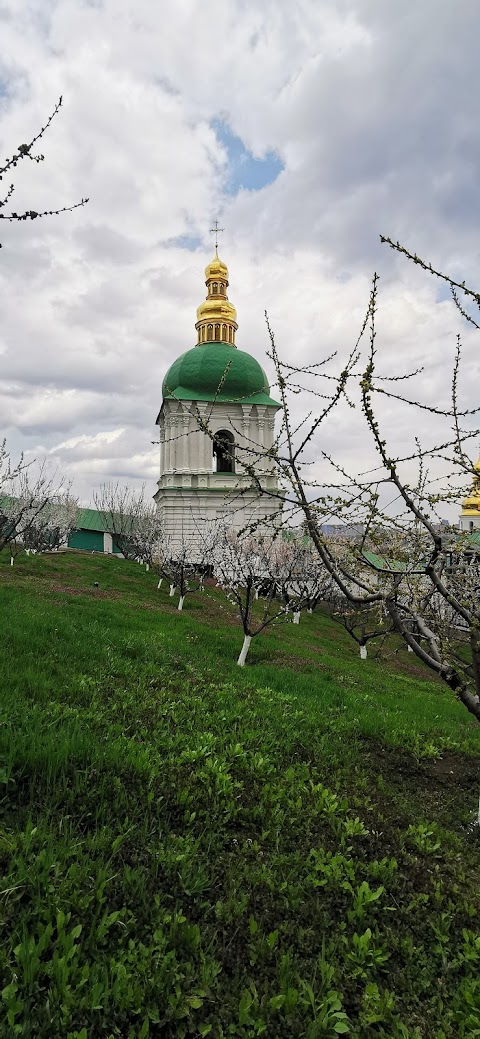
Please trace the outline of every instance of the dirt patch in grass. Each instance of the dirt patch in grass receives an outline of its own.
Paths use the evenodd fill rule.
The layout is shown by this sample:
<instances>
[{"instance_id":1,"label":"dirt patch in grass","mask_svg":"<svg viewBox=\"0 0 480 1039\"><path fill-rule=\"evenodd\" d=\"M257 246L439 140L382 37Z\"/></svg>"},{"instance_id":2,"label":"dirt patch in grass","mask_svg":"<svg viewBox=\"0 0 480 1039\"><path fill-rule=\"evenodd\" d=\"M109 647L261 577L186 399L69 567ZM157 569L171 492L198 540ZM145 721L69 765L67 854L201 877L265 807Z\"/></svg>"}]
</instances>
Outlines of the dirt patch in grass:
<instances>
[{"instance_id":1,"label":"dirt patch in grass","mask_svg":"<svg viewBox=\"0 0 480 1039\"><path fill-rule=\"evenodd\" d=\"M480 759L462 752L447 751L435 758L419 758L402 747L389 747L369 737L361 737L361 767L366 767L380 778L378 792L374 800L382 804L382 810L398 824L400 814L411 815L411 803L416 803L420 810L419 819L433 819L458 831L465 832L467 821L478 805L478 790L480 786ZM390 793L395 792L396 796L392 802L391 795L383 803L382 792L383 784Z\"/></svg>"},{"instance_id":2,"label":"dirt patch in grass","mask_svg":"<svg viewBox=\"0 0 480 1039\"><path fill-rule=\"evenodd\" d=\"M57 582L49 582L49 586L52 590L66 595L75 596L81 596L85 595L96 598L105 599L118 600L124 598L121 594L112 590L107 591L99 588L93 588L77 587L61 584Z\"/></svg>"}]
</instances>

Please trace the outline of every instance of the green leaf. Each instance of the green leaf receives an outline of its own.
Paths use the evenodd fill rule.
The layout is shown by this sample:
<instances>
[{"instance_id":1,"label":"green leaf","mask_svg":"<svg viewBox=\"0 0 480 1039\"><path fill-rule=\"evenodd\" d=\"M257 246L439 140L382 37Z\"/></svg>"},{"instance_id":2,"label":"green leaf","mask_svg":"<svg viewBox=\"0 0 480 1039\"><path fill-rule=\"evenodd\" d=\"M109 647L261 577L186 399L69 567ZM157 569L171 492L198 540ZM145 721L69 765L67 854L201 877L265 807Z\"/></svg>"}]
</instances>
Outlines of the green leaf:
<instances>
[{"instance_id":1,"label":"green leaf","mask_svg":"<svg viewBox=\"0 0 480 1039\"><path fill-rule=\"evenodd\" d=\"M250 991L244 988L239 1004L239 1020L241 1025L248 1023L249 1011L253 1003L253 997Z\"/></svg>"},{"instance_id":2,"label":"green leaf","mask_svg":"<svg viewBox=\"0 0 480 1039\"><path fill-rule=\"evenodd\" d=\"M203 1000L199 995L194 995L187 998L187 1004L194 1009L198 1009L203 1006Z\"/></svg>"},{"instance_id":3,"label":"green leaf","mask_svg":"<svg viewBox=\"0 0 480 1039\"><path fill-rule=\"evenodd\" d=\"M349 1032L350 1028L348 1022L340 1021L335 1024L333 1029L335 1033L340 1034L345 1034Z\"/></svg>"},{"instance_id":4,"label":"green leaf","mask_svg":"<svg viewBox=\"0 0 480 1039\"><path fill-rule=\"evenodd\" d=\"M2 999L5 1003L9 1003L14 996L18 989L16 982L12 982L3 988L2 993Z\"/></svg>"},{"instance_id":5,"label":"green leaf","mask_svg":"<svg viewBox=\"0 0 480 1039\"><path fill-rule=\"evenodd\" d=\"M74 939L78 938L81 933L82 929L82 924L79 924L75 926L71 932L71 937Z\"/></svg>"},{"instance_id":6,"label":"green leaf","mask_svg":"<svg viewBox=\"0 0 480 1039\"><path fill-rule=\"evenodd\" d=\"M269 1000L269 1006L274 1010L278 1009L282 1007L285 1001L285 994L280 994L273 997Z\"/></svg>"}]
</instances>

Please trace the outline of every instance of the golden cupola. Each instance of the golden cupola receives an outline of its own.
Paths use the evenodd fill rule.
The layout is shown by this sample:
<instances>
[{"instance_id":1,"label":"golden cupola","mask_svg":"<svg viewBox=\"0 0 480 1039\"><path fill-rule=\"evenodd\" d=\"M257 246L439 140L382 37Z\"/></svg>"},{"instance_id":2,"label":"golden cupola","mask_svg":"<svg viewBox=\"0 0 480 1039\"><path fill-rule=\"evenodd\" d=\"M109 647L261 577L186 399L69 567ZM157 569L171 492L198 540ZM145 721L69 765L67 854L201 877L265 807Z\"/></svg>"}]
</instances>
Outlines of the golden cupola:
<instances>
[{"instance_id":1,"label":"golden cupola","mask_svg":"<svg viewBox=\"0 0 480 1039\"><path fill-rule=\"evenodd\" d=\"M462 507L462 516L478 516L480 513L480 456L474 467L475 476L474 477L471 490L467 498L464 499Z\"/></svg>"},{"instance_id":2,"label":"golden cupola","mask_svg":"<svg viewBox=\"0 0 480 1039\"><path fill-rule=\"evenodd\" d=\"M197 345L203 344L207 342L220 342L235 346L235 336L238 328L235 308L228 300L227 291L229 283L228 268L219 257L216 249L214 258L205 269L205 282L207 289L207 298L197 309L197 319L195 327L198 335Z\"/></svg>"}]
</instances>

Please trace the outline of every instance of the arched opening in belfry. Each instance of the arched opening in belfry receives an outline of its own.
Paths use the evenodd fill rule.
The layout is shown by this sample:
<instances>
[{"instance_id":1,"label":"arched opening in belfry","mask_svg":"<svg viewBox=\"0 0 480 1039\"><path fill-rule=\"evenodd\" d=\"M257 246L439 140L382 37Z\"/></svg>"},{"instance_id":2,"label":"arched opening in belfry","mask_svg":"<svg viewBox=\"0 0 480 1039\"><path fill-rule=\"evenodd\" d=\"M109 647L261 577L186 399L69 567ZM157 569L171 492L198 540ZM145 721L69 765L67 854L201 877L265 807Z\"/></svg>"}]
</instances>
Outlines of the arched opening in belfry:
<instances>
[{"instance_id":1,"label":"arched opening in belfry","mask_svg":"<svg viewBox=\"0 0 480 1039\"><path fill-rule=\"evenodd\" d=\"M214 472L221 473L235 472L235 462L234 437L231 431L227 430L219 430L213 437Z\"/></svg>"}]
</instances>

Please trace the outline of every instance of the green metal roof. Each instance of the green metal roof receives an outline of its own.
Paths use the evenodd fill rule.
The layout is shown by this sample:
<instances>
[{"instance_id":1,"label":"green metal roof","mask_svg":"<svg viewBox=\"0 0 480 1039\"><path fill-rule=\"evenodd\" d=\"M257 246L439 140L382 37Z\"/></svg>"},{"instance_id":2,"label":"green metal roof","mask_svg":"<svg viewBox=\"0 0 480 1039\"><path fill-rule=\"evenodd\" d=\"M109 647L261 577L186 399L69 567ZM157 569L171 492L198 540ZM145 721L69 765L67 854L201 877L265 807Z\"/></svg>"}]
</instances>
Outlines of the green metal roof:
<instances>
[{"instance_id":1,"label":"green metal roof","mask_svg":"<svg viewBox=\"0 0 480 1039\"><path fill-rule=\"evenodd\" d=\"M394 572L405 572L408 568L406 563L402 561L387 558L383 557L376 553L364 550L362 553L363 556L371 566L378 570Z\"/></svg>"},{"instance_id":2,"label":"green metal roof","mask_svg":"<svg viewBox=\"0 0 480 1039\"><path fill-rule=\"evenodd\" d=\"M95 510L87 508L79 508L77 516L77 529L82 529L98 531L104 531L105 527L105 524L99 512Z\"/></svg>"},{"instance_id":3,"label":"green metal roof","mask_svg":"<svg viewBox=\"0 0 480 1039\"><path fill-rule=\"evenodd\" d=\"M163 398L174 397L181 400L223 401L267 405L281 407L278 403L270 397L270 388L264 371L253 356L226 343L214 341L196 346L176 359L169 369L164 379L162 389Z\"/></svg>"}]
</instances>

